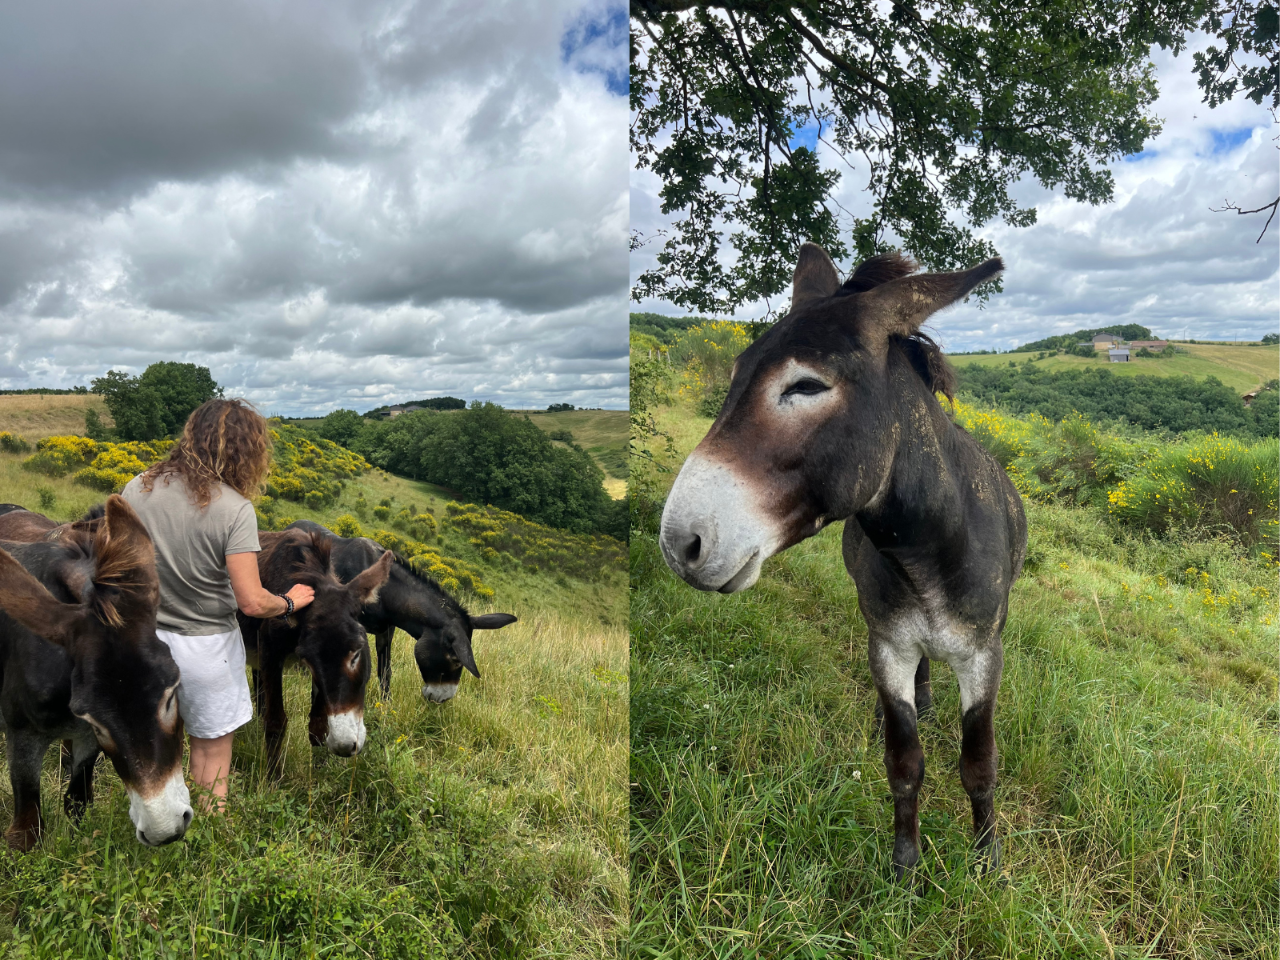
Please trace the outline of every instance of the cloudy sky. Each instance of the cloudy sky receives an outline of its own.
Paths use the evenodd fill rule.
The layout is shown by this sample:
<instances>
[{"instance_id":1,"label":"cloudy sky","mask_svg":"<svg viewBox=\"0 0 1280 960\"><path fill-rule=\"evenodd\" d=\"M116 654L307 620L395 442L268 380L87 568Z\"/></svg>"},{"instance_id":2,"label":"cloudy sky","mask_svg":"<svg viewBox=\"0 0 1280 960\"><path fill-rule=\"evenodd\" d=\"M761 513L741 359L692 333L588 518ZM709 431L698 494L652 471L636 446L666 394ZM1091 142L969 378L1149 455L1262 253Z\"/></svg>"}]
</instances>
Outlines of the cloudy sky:
<instances>
[{"instance_id":1,"label":"cloudy sky","mask_svg":"<svg viewBox=\"0 0 1280 960\"><path fill-rule=\"evenodd\" d=\"M1004 291L982 308L972 301L935 316L931 326L948 350L1005 349L1051 334L1117 323L1140 323L1160 335L1206 339L1255 339L1280 328L1279 263L1280 216L1258 245L1265 217L1210 212L1228 199L1249 209L1276 198L1278 190L1277 128L1268 111L1240 98L1212 111L1201 102L1188 51L1176 58L1156 48L1153 52L1161 95L1153 110L1163 121L1163 131L1141 155L1114 165L1115 202L1100 208L1078 203L1029 183L1021 184L1018 200L1037 207L1039 220L1032 228L1014 229L995 223L983 231L1005 258ZM632 226L648 235L663 224L656 200L658 181L648 172L633 172L631 179ZM846 170L836 199L854 214L871 209L863 192L865 180ZM651 299L631 308L678 315L684 311ZM647 267L653 251L643 249L630 260L633 279ZM838 166L828 146L818 145L825 166ZM739 312L742 317L763 315L763 305ZM1198 37L1191 50L1204 48L1208 41Z\"/></svg>"},{"instance_id":2,"label":"cloudy sky","mask_svg":"<svg viewBox=\"0 0 1280 960\"><path fill-rule=\"evenodd\" d=\"M116 369L139 372L158 359L205 364L230 394L247 396L268 413L303 414L437 395L490 399L514 407L555 403L626 407L627 194L626 15L618 0L487 0L480 2L224 0L169 4L153 0L52 0L36 4L5 4L0 22L0 387L71 386Z\"/></svg>"}]
</instances>

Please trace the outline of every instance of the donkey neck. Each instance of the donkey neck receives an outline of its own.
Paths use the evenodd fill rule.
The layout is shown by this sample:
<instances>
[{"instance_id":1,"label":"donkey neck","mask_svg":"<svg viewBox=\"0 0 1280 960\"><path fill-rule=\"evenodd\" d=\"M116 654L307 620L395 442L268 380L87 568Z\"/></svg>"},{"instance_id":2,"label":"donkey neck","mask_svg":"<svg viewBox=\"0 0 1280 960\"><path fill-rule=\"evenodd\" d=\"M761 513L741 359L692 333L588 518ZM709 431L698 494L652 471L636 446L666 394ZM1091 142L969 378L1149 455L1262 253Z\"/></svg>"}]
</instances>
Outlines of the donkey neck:
<instances>
[{"instance_id":1,"label":"donkey neck","mask_svg":"<svg viewBox=\"0 0 1280 960\"><path fill-rule=\"evenodd\" d=\"M963 503L958 489L957 464L954 454L955 429L936 400L918 379L890 375L895 387L902 386L892 405L892 452L879 487L851 519L858 523L876 548L883 551L939 553L959 545L964 536Z\"/></svg>"}]
</instances>

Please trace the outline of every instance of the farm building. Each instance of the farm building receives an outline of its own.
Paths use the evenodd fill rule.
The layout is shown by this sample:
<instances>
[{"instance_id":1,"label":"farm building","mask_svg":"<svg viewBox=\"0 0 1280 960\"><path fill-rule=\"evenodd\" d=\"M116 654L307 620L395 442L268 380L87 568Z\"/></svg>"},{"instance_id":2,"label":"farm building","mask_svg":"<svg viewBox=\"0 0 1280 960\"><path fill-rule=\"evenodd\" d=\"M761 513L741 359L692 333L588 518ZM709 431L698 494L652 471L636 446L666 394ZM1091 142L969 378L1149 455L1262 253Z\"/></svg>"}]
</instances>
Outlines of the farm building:
<instances>
[{"instance_id":1,"label":"farm building","mask_svg":"<svg viewBox=\"0 0 1280 960\"><path fill-rule=\"evenodd\" d=\"M1091 341L1096 350L1106 349L1121 343L1121 338L1113 334L1105 333L1094 335Z\"/></svg>"},{"instance_id":2,"label":"farm building","mask_svg":"<svg viewBox=\"0 0 1280 960\"><path fill-rule=\"evenodd\" d=\"M1145 348L1152 351L1157 351L1162 350L1169 345L1169 341L1165 340L1142 340L1140 341L1130 341L1129 348L1135 350Z\"/></svg>"},{"instance_id":3,"label":"farm building","mask_svg":"<svg viewBox=\"0 0 1280 960\"><path fill-rule=\"evenodd\" d=\"M1130 362L1130 352L1128 348L1123 347L1113 348L1108 350L1109 362Z\"/></svg>"}]
</instances>

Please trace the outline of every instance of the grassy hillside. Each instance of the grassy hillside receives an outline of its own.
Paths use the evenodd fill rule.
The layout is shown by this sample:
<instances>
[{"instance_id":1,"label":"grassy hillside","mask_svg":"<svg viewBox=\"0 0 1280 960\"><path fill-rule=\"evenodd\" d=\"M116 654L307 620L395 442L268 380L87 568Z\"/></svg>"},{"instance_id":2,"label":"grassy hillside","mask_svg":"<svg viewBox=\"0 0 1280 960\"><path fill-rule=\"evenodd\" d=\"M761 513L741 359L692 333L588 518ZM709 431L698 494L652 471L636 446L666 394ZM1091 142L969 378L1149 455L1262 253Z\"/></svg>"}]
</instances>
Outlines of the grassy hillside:
<instances>
[{"instance_id":1,"label":"grassy hillside","mask_svg":"<svg viewBox=\"0 0 1280 960\"><path fill-rule=\"evenodd\" d=\"M1005 861L1002 877L980 878L970 869L970 810L957 773L960 741L959 692L949 667L934 664L935 717L921 725L927 772L921 796L922 867L913 887L891 884L892 807L872 718L874 693L866 661L866 627L840 556L840 524L768 561L758 585L739 595L698 594L669 573L657 547L654 523L632 533L632 881L632 941L637 954L691 957L1275 957L1280 810L1277 797L1275 566L1243 559L1227 542L1153 538L1118 527L1097 511L1027 501L1031 542L1026 568L1011 597L996 729L1000 761L996 803ZM658 424L675 438L674 470L711 423L681 404L658 409Z\"/></svg>"},{"instance_id":2,"label":"grassy hillside","mask_svg":"<svg viewBox=\"0 0 1280 960\"><path fill-rule=\"evenodd\" d=\"M1102 366L1118 375L1127 376L1143 375L1156 376L1188 375L1200 379L1213 376L1242 395L1276 376L1280 366L1280 346L1250 346L1178 344L1189 353L1166 359L1157 359L1133 357L1129 363L1111 363L1104 359L1057 355L1035 362L1038 367L1051 371ZM958 367L968 364L988 367L1006 366L1011 362L1019 365L1036 356L1032 353L950 357L952 363Z\"/></svg>"},{"instance_id":3,"label":"grassy hillside","mask_svg":"<svg viewBox=\"0 0 1280 960\"><path fill-rule=\"evenodd\" d=\"M43 957L169 956L258 957L614 956L620 952L627 912L627 608L625 570L605 568L591 581L486 557L469 532L441 522L434 550L473 569L495 596L461 595L471 612L513 611L520 622L473 638L482 679L466 676L456 698L445 705L424 703L409 636L395 637L392 696L387 700L371 685L366 714L370 740L361 755L348 762L309 747L306 737L310 682L300 669L285 676L289 726L284 777L278 784L266 778L262 730L256 719L237 736L229 815L220 820L198 815L185 841L156 851L135 842L123 790L109 763L97 768L97 800L82 824L73 828L62 814L56 750L47 756L43 813L50 832L41 847L26 857L0 850L0 955ZM308 517L327 522L388 497L395 513L409 505L444 521L448 492L374 471L348 480L338 499L318 509L278 499L275 517ZM0 499L39 509L42 487L58 519L76 516L105 494L20 469L21 455L0 454ZM7 823L13 808L6 774L0 781L0 816ZM365 530L385 525L370 516Z\"/></svg>"},{"instance_id":4,"label":"grassy hillside","mask_svg":"<svg viewBox=\"0 0 1280 960\"><path fill-rule=\"evenodd\" d=\"M88 409L96 409L105 425L111 427L114 423L101 397L93 394L73 395L0 395L0 430L18 434L32 441L51 435L83 434L85 429L85 414Z\"/></svg>"}]
</instances>

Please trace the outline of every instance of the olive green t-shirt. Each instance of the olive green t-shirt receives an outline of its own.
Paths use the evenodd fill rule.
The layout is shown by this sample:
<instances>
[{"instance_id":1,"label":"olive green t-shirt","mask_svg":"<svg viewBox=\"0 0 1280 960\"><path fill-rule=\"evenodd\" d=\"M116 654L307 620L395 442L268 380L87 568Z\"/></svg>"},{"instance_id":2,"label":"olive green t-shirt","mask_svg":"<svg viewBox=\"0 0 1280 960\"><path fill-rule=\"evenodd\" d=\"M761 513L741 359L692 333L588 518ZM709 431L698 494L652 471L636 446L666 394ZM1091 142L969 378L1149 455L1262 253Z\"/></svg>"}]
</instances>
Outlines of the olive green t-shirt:
<instances>
[{"instance_id":1,"label":"olive green t-shirt","mask_svg":"<svg viewBox=\"0 0 1280 960\"><path fill-rule=\"evenodd\" d=\"M160 629L186 636L203 636L235 630L237 605L226 567L226 555L260 551L256 518L252 503L226 484L220 484L208 506L202 509L193 504L181 476L169 475L157 479L151 492L143 491L141 475L128 482L121 495L139 515L154 543L160 588L160 605L156 624Z\"/></svg>"}]
</instances>

